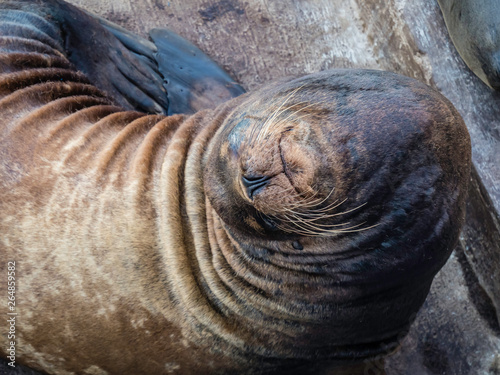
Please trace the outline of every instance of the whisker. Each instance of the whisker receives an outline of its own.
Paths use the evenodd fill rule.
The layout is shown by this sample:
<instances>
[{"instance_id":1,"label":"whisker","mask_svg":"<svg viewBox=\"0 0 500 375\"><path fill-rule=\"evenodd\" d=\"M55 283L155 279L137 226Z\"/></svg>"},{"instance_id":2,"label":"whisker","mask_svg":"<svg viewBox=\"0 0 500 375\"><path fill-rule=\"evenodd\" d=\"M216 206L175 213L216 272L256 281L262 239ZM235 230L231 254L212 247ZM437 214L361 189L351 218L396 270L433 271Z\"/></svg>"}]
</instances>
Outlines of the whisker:
<instances>
[{"instance_id":1,"label":"whisker","mask_svg":"<svg viewBox=\"0 0 500 375\"><path fill-rule=\"evenodd\" d=\"M304 85L301 85L301 86L297 88L288 95L284 101L273 114L269 117L268 118L263 125L254 142L258 142L260 139L262 134L266 132L268 127L269 127L271 122L279 115L285 111L280 112L281 109Z\"/></svg>"},{"instance_id":2,"label":"whisker","mask_svg":"<svg viewBox=\"0 0 500 375\"><path fill-rule=\"evenodd\" d=\"M376 227L381 224L374 224L374 225L367 227L354 230L349 230L349 228L339 230L341 231L339 232L340 231L335 231L335 234L342 233L346 233L359 232L363 231ZM357 226L367 223L365 222L362 223ZM352 228L354 228L353 226Z\"/></svg>"},{"instance_id":3,"label":"whisker","mask_svg":"<svg viewBox=\"0 0 500 375\"><path fill-rule=\"evenodd\" d=\"M338 200L336 200L327 206L322 208L316 208L318 209L313 208L303 212L306 212L304 213L319 214L323 214L336 208L340 206L347 201L347 198L338 203L337 204ZM316 204L312 204L304 205L298 204L294 207L292 207L292 209L308 207L315 206L320 204L325 201L323 199L320 203Z\"/></svg>"},{"instance_id":4,"label":"whisker","mask_svg":"<svg viewBox=\"0 0 500 375\"><path fill-rule=\"evenodd\" d=\"M365 228L354 229L366 223L365 221L361 223L347 228L337 229L332 229L330 230L326 229L322 229L314 230L300 226L295 223L292 223L297 227L291 228L288 226L280 224L281 225L277 225L278 228L286 232L291 233L307 236L327 236L340 234L345 233L351 233L364 231L375 227L380 224L376 224Z\"/></svg>"},{"instance_id":5,"label":"whisker","mask_svg":"<svg viewBox=\"0 0 500 375\"><path fill-rule=\"evenodd\" d=\"M287 211L294 215L298 218L300 218L309 222L315 222L323 219L327 219L332 217L339 216L336 214L312 214L310 215L306 213L291 211Z\"/></svg>"},{"instance_id":6,"label":"whisker","mask_svg":"<svg viewBox=\"0 0 500 375\"><path fill-rule=\"evenodd\" d=\"M343 226L347 225L351 222L348 222L340 224L322 224L313 222L317 219L313 220L309 220L298 217L294 217L292 221L295 222L295 220L297 220L310 228L317 228L321 230L322 226L324 228L329 228Z\"/></svg>"},{"instance_id":7,"label":"whisker","mask_svg":"<svg viewBox=\"0 0 500 375\"><path fill-rule=\"evenodd\" d=\"M309 235L317 235L318 233L317 231L313 231L313 230L309 228L303 227L295 222L291 221L290 218L286 217L289 223L292 223L294 226L299 228L303 233L307 233ZM288 231L294 233L295 233L295 228L291 229L292 228L286 228L283 230Z\"/></svg>"},{"instance_id":8,"label":"whisker","mask_svg":"<svg viewBox=\"0 0 500 375\"><path fill-rule=\"evenodd\" d=\"M296 93L306 85L304 84L294 90L286 97L281 105L259 126L254 126L249 136L248 144L252 146L258 141L260 141L265 135L278 133L279 129L279 125L285 123L288 119L301 111L311 107L320 105L330 102L326 99L321 100L315 103L311 103L303 107L302 107L291 113L284 119L280 120L275 126L272 132L269 132L269 129L273 123L276 118L286 111L298 106L300 106L309 103L303 101L289 106L285 108L283 108L288 101L293 98ZM298 120L308 116L313 115L312 113L307 113L297 119ZM258 130L257 136L255 137L257 130Z\"/></svg>"},{"instance_id":9,"label":"whisker","mask_svg":"<svg viewBox=\"0 0 500 375\"><path fill-rule=\"evenodd\" d=\"M283 113L283 111L287 109L284 109L282 112L281 110L286 104L303 86L300 86L291 92L285 99L282 103L273 114L272 116L268 117L264 125L265 126L276 118L278 115L279 114Z\"/></svg>"},{"instance_id":10,"label":"whisker","mask_svg":"<svg viewBox=\"0 0 500 375\"><path fill-rule=\"evenodd\" d=\"M302 202L298 202L296 206L291 208L302 207L308 207L320 205L326 201L333 193L333 192L335 188L332 188L330 192L326 197L322 199L318 198L309 202L303 203L305 200ZM335 200L335 201L326 207L322 209L314 209L311 211L319 212L322 210L327 210L339 200ZM311 197L311 199L315 197L314 196L318 194L317 190ZM345 202L347 198L341 202L336 206L334 208L340 205Z\"/></svg>"},{"instance_id":11,"label":"whisker","mask_svg":"<svg viewBox=\"0 0 500 375\"><path fill-rule=\"evenodd\" d=\"M281 125L286 124L289 119L290 118L306 108L313 106L315 104L310 104L305 107L302 107L295 111L289 114L286 118L282 119L279 120L274 126L274 128L269 131L265 132L269 135L273 135L278 133L282 131L280 127ZM306 102L301 102L293 105L284 109L280 114L287 110L289 110L295 106L306 104ZM311 113L307 113L303 115L294 119L294 121L300 120L304 118L312 115Z\"/></svg>"},{"instance_id":12,"label":"whisker","mask_svg":"<svg viewBox=\"0 0 500 375\"><path fill-rule=\"evenodd\" d=\"M352 209L338 213L337 213L332 216L338 216L346 214L354 211L359 209L367 204L367 202L364 203Z\"/></svg>"}]
</instances>

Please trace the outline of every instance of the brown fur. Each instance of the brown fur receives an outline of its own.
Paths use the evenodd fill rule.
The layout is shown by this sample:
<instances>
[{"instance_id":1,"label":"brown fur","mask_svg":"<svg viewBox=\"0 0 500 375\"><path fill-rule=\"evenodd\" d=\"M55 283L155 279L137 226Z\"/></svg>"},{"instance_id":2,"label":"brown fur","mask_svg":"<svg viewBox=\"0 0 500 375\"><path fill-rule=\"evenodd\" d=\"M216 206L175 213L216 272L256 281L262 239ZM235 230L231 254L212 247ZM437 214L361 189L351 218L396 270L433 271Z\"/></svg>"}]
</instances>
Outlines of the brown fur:
<instances>
[{"instance_id":1,"label":"brown fur","mask_svg":"<svg viewBox=\"0 0 500 375\"><path fill-rule=\"evenodd\" d=\"M6 275L6 261L16 261L19 322L16 333L19 362L52 374L165 374L310 372L379 354L404 330L424 300L435 272L443 265L456 242L461 223L470 162L470 142L463 121L446 99L418 82L391 74L372 71L331 71L265 87L260 91L191 116L164 116L122 111L102 92L94 87L49 45L3 38L0 60L4 67L0 76L0 229L1 273ZM251 199L242 191L241 173L271 176L271 181ZM415 209L404 216L391 216L411 206ZM1 335L0 349L5 356L6 337ZM25 52L5 52L10 44ZM320 229L305 236L304 229ZM304 250L293 247L298 240Z\"/></svg>"}]
</instances>

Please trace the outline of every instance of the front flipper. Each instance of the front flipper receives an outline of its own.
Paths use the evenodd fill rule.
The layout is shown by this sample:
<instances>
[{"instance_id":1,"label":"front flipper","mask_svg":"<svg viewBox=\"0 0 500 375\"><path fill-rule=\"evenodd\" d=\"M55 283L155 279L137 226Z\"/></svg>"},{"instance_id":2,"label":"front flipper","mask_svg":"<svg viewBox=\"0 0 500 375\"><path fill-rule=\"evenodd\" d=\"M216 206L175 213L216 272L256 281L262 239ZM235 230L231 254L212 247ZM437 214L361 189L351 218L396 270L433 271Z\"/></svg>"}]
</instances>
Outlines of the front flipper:
<instances>
[{"instance_id":1,"label":"front flipper","mask_svg":"<svg viewBox=\"0 0 500 375\"><path fill-rule=\"evenodd\" d=\"M162 86L166 89L168 101L168 114L183 113L187 114L194 113L202 109L213 108L222 103L245 92L243 88L237 83L213 61L194 45L173 32L166 29L153 29L150 33L151 42L142 38L119 26L99 17L92 15L95 19L118 39L121 43L133 56L144 64L143 69L149 69L163 78ZM152 87L149 87L148 82L141 82L134 66L121 65L125 76L144 92L154 92L158 81L151 82Z\"/></svg>"},{"instance_id":2,"label":"front flipper","mask_svg":"<svg viewBox=\"0 0 500 375\"><path fill-rule=\"evenodd\" d=\"M100 19L60 0L57 0L51 3L50 11L60 23L64 39L64 48L70 61L80 70L86 74L93 84L103 90L125 109L132 109L150 113L167 113L169 105L166 91L163 86L164 80L157 68L153 55L156 51L156 47L151 43L116 26L116 32L110 32L109 28L101 24ZM130 34L131 43L124 43L123 38L117 37L121 34L126 35ZM131 48L140 44L142 48Z\"/></svg>"},{"instance_id":3,"label":"front flipper","mask_svg":"<svg viewBox=\"0 0 500 375\"><path fill-rule=\"evenodd\" d=\"M0 1L0 8L5 8L4 17L10 17L11 11L13 20L6 20L5 27L28 28L31 21L29 14L41 17L46 21L37 21L34 29L28 33L37 40L41 38L64 54L74 66L85 74L92 84L105 92L117 104L128 110L138 110L143 112L168 114L181 113L193 113L201 109L211 108L245 91L208 57L196 47L187 41L167 30L155 30L151 32L152 42L138 36L110 22L82 10L61 0L43 0L41 1Z\"/></svg>"}]
</instances>

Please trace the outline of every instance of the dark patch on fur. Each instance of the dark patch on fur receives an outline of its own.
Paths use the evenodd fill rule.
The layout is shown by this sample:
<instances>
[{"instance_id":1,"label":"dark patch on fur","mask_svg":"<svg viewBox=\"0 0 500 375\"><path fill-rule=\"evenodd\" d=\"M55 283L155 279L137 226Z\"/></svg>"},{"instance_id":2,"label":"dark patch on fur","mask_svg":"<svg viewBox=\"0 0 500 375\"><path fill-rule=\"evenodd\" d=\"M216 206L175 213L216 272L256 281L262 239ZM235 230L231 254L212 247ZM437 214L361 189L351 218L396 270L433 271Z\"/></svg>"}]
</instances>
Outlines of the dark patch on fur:
<instances>
[{"instance_id":1,"label":"dark patch on fur","mask_svg":"<svg viewBox=\"0 0 500 375\"><path fill-rule=\"evenodd\" d=\"M245 10L240 7L239 6L237 1L229 0L222 0L201 10L198 11L204 21L210 22L224 15L229 12L233 12L237 14L237 15L241 15L245 13Z\"/></svg>"}]
</instances>

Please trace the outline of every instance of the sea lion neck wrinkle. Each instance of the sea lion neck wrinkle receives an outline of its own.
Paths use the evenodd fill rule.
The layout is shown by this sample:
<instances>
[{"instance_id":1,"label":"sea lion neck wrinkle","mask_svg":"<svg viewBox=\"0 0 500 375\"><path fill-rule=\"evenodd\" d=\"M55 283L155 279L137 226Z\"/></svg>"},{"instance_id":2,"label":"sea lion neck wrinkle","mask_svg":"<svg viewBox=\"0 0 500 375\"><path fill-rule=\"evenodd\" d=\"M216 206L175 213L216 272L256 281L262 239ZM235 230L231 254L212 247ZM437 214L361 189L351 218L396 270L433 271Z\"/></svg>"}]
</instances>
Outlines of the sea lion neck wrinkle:
<instances>
[{"instance_id":1,"label":"sea lion neck wrinkle","mask_svg":"<svg viewBox=\"0 0 500 375\"><path fill-rule=\"evenodd\" d=\"M199 112L186 120L181 129L172 139L162 165L160 189L157 193L157 200L160 211L158 222L161 243L164 250L163 258L170 288L176 302L184 306L188 316L184 317L188 324L185 328L202 337L205 331L229 341L234 345L242 349L246 343L228 328L228 323L210 304L206 295L207 290L199 287L203 281L200 275L212 268L210 243L208 239L207 217L205 205L205 193L203 187L203 159L207 144L216 132L232 107L232 101L212 113L208 111ZM175 212L182 220L175 219Z\"/></svg>"},{"instance_id":2,"label":"sea lion neck wrinkle","mask_svg":"<svg viewBox=\"0 0 500 375\"><path fill-rule=\"evenodd\" d=\"M242 259L244 252L211 205L204 188L204 173L211 173L205 169L208 154L218 145L217 138L228 133L226 118L235 113L230 111L244 98L240 97L219 108L216 112L193 116L182 125L184 129L178 140L172 139L162 169L162 180L160 192L165 198L161 199L162 209L160 235L165 246L164 264L169 275L169 284L175 300L183 305L189 313L185 318L187 325L183 327L202 340L215 336L219 345L211 344L219 350L231 350L235 355L249 352L254 355L275 358L309 358L320 346L323 357L328 357L328 345L318 344L312 350L308 350L309 340L293 345L294 341L310 335L310 325L318 324L318 314L308 314L304 309L303 301L296 302L283 299L281 295L276 296L270 295L258 284L269 283L272 289L278 284L272 274L276 274L276 266L260 262L256 269L247 266L250 259ZM179 214L183 222L169 220L169 214L185 207L185 215ZM323 317L330 317L329 307L324 307L320 301L315 306ZM277 242L271 240L269 245L279 252L280 246ZM253 283L240 274L245 271L249 273ZM198 122L209 120L201 131ZM197 133L189 145L188 137L190 133ZM342 358L342 349L336 348L336 355ZM178 180L172 181L171 176L178 176ZM280 272L292 271L283 268ZM180 143L176 152L176 142ZM181 242L182 246L172 245ZM259 246L263 252L267 249ZM349 356L347 349L345 355Z\"/></svg>"},{"instance_id":3,"label":"sea lion neck wrinkle","mask_svg":"<svg viewBox=\"0 0 500 375\"><path fill-rule=\"evenodd\" d=\"M286 358L297 356L297 349L290 347L290 341L285 344L272 335L284 333L292 340L305 328L296 325L288 327L290 316L290 307L259 295L243 300L240 295L248 292L248 285L242 285L228 258L240 250L237 245L227 239L231 236L221 234L221 222L205 194L203 180L205 155L212 149L213 139L223 132L224 121L242 98L237 98L213 111L204 111L187 119L171 140L161 169L160 188L157 193L157 204L160 209L158 220L158 229L161 243L164 250L163 259L169 290L175 302L183 306L183 314L178 316L185 337L196 337L198 341L215 340L210 343L215 350L230 351L237 357L246 352L258 356ZM256 336L251 326L256 325L263 329L264 318L270 326L262 337ZM301 308L292 304L296 314L295 318L300 321ZM237 277L228 282L227 273ZM311 353L303 353L303 357L309 357Z\"/></svg>"}]
</instances>

